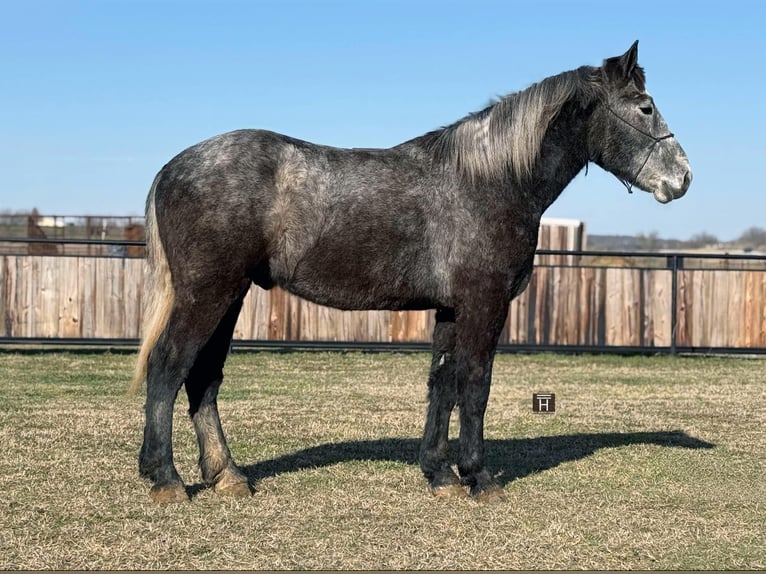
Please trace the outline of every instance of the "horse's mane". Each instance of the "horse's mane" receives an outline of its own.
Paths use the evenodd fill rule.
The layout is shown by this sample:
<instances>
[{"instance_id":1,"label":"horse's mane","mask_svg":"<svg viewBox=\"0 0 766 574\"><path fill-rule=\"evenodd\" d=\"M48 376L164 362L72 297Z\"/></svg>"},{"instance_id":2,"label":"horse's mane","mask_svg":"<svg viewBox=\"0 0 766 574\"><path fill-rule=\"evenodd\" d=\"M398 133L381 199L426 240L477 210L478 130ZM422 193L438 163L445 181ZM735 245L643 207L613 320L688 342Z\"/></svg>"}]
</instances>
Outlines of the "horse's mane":
<instances>
[{"instance_id":1,"label":"horse's mane","mask_svg":"<svg viewBox=\"0 0 766 574\"><path fill-rule=\"evenodd\" d=\"M446 127L426 134L419 139L422 145L432 153L436 159L454 165L459 172L472 180L491 178L509 170L518 180L529 176L539 156L543 139L550 124L566 103L575 100L586 108L599 93L602 77L600 68L584 67L549 77L521 91L507 95L493 102L483 110L473 113Z\"/></svg>"}]
</instances>

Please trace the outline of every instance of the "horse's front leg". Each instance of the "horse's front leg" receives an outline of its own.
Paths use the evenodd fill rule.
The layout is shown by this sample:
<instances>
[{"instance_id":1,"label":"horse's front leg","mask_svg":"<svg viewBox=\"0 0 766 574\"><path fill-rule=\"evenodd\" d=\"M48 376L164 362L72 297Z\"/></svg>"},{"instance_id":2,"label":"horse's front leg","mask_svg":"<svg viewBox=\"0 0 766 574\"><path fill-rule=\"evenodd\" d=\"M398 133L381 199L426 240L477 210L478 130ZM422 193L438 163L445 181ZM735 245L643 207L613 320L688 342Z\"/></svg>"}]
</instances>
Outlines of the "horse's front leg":
<instances>
[{"instance_id":1,"label":"horse's front leg","mask_svg":"<svg viewBox=\"0 0 766 574\"><path fill-rule=\"evenodd\" d=\"M490 390L492 367L498 339L507 315L509 300L499 292L494 298L486 292L478 295L456 310L456 371L460 424L458 468L462 483L468 486L473 497L484 499L500 496L501 490L485 466L484 429L484 417Z\"/></svg>"},{"instance_id":2,"label":"horse's front leg","mask_svg":"<svg viewBox=\"0 0 766 574\"><path fill-rule=\"evenodd\" d=\"M449 420L457 399L454 358L455 338L455 318L453 309L438 309L436 313L436 323L433 335L433 353L428 385L429 390L428 397L429 402L423 438L420 449L420 466L428 482L432 493L436 496L466 496L466 491L460 484L459 479L451 468L447 459Z\"/></svg>"}]
</instances>

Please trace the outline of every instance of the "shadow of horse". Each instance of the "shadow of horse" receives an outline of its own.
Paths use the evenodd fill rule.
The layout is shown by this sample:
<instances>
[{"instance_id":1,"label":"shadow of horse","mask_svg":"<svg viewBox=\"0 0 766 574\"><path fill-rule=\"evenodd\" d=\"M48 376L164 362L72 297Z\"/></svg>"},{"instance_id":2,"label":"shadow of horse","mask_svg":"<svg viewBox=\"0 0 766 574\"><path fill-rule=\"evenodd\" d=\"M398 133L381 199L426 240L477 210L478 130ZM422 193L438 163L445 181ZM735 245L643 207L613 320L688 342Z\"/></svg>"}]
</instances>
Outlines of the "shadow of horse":
<instances>
[{"instance_id":1,"label":"shadow of horse","mask_svg":"<svg viewBox=\"0 0 766 574\"><path fill-rule=\"evenodd\" d=\"M702 449L713 449L716 444L692 437L680 430L668 431L617 433L597 433L513 439L495 439L486 441L488 467L497 471L496 480L501 486L530 475L554 468L562 463L584 459L601 449L643 444L673 448ZM246 466L241 468L248 478L251 485L256 484L263 479L286 473L332 465L337 463L357 461L386 461L417 465L420 439L410 438L386 438L367 441L350 441L324 444ZM186 487L191 498L207 487L201 484ZM449 449L456 451L458 447L457 440L451 440Z\"/></svg>"},{"instance_id":2,"label":"shadow of horse","mask_svg":"<svg viewBox=\"0 0 766 574\"><path fill-rule=\"evenodd\" d=\"M648 432L572 434L568 435L513 439L487 440L488 467L500 472L495 478L502 487L513 481L540 472L551 469L563 463L586 458L601 449L643 444L673 448L702 449L714 448L715 444L692 437L680 430ZM246 466L242 468L252 485L263 479L301 470L328 466L338 463L354 461L390 461L417 465L420 439L410 438L387 438L370 441L351 441L324 444ZM188 488L192 496L205 488L200 484ZM455 452L458 446L456 441L450 441L450 448Z\"/></svg>"}]
</instances>

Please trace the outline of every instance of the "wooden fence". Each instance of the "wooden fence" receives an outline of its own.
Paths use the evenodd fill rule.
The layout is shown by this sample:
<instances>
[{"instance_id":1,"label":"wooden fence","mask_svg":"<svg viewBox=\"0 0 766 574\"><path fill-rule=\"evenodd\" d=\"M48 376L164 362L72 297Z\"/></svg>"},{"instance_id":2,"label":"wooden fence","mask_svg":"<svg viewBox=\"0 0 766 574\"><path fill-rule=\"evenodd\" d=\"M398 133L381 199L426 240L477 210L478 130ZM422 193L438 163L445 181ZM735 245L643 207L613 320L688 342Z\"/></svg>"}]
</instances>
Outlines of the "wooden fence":
<instances>
[{"instance_id":1,"label":"wooden fence","mask_svg":"<svg viewBox=\"0 0 766 574\"><path fill-rule=\"evenodd\" d=\"M537 266L527 290L512 303L500 343L530 345L570 345L594 347L616 346L627 347L766 348L766 270L638 268L618 266L583 266L587 261L574 254L537 255ZM144 292L143 259L135 258L10 254L0 256L0 338L135 339L140 336ZM235 332L235 339L271 341L409 342L429 342L433 326L433 312L344 312L309 303L277 289L266 292L254 286L247 295ZM585 249L585 228L581 222L569 220L544 220L538 240L538 249L578 251ZM675 325L675 340L670 336Z\"/></svg>"},{"instance_id":2,"label":"wooden fence","mask_svg":"<svg viewBox=\"0 0 766 574\"><path fill-rule=\"evenodd\" d=\"M567 264L537 267L527 290L512 303L501 342L518 344L665 347L671 345L672 307L672 271L668 269L644 269L567 266ZM0 257L0 337L27 338L138 338L141 324L143 259L9 255ZM266 292L253 286L247 297L235 333L236 339L323 341L406 342L430 340L434 317L432 312L344 312L315 305L276 289ZM706 348L725 347L756 348L766 347L766 272L746 270L677 270L675 345Z\"/></svg>"}]
</instances>

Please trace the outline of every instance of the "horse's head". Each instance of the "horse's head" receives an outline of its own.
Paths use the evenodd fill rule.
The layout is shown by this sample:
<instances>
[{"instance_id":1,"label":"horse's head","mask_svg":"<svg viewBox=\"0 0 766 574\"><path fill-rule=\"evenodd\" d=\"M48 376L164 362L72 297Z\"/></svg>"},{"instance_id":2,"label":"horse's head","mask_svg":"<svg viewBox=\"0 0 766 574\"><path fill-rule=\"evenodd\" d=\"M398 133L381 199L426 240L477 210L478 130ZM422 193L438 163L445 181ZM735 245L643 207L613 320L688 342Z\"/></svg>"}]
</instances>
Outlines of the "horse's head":
<instances>
[{"instance_id":1,"label":"horse's head","mask_svg":"<svg viewBox=\"0 0 766 574\"><path fill-rule=\"evenodd\" d=\"M633 185L653 194L657 201L665 203L683 196L691 183L692 175L688 159L684 151L666 124L650 95L645 91L645 78L642 68L637 65L638 42L635 42L627 52L621 56L607 59L596 72L595 80L600 86L601 96L591 118L588 136L590 158L598 165L618 177L630 190Z\"/></svg>"}]
</instances>

